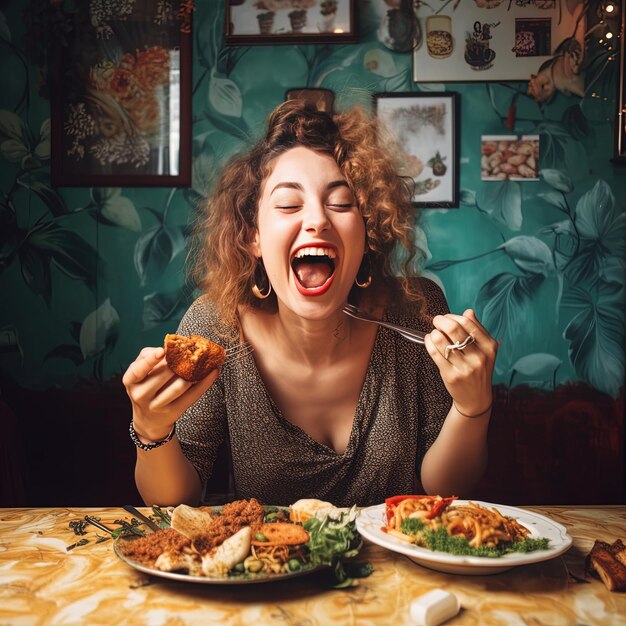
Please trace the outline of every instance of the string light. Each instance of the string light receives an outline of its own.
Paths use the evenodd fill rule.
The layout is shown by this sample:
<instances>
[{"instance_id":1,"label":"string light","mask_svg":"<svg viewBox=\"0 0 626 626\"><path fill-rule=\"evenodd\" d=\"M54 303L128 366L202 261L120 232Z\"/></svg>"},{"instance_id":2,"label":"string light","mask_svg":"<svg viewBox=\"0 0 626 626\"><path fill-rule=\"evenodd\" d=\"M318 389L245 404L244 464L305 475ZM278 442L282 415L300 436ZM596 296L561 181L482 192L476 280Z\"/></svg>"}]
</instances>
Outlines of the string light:
<instances>
[{"instance_id":1,"label":"string light","mask_svg":"<svg viewBox=\"0 0 626 626\"><path fill-rule=\"evenodd\" d=\"M597 13L600 21L587 33L590 34L595 31L599 31L596 36L598 43L606 48L608 52L613 52L615 45L623 35L621 31L620 18L620 11L624 10L620 2L613 0L603 0L597 4Z\"/></svg>"},{"instance_id":2,"label":"string light","mask_svg":"<svg viewBox=\"0 0 626 626\"><path fill-rule=\"evenodd\" d=\"M600 18L614 18L618 15L619 11L619 7L618 3L613 0L606 0L603 2L599 3L597 11Z\"/></svg>"}]
</instances>

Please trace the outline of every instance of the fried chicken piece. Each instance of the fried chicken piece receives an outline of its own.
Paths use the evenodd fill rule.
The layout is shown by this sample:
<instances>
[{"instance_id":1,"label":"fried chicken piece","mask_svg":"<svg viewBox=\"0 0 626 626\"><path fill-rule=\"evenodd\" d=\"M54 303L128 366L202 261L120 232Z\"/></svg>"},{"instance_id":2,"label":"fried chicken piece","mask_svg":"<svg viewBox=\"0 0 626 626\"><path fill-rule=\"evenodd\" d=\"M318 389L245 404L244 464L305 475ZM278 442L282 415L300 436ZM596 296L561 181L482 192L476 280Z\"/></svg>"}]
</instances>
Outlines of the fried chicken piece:
<instances>
[{"instance_id":1,"label":"fried chicken piece","mask_svg":"<svg viewBox=\"0 0 626 626\"><path fill-rule=\"evenodd\" d=\"M626 591L626 567L621 561L621 554L624 546L619 540L612 544L597 539L586 559L586 570L602 580L609 591ZM620 559L616 556L620 554Z\"/></svg>"},{"instance_id":2,"label":"fried chicken piece","mask_svg":"<svg viewBox=\"0 0 626 626\"><path fill-rule=\"evenodd\" d=\"M172 371L182 378L190 382L196 382L208 375L210 371L222 365L226 358L226 350L221 346L201 336L196 335L184 336L176 334L166 334L164 344L166 362Z\"/></svg>"},{"instance_id":3,"label":"fried chicken piece","mask_svg":"<svg viewBox=\"0 0 626 626\"><path fill-rule=\"evenodd\" d=\"M610 550L613 555L620 563L626 567L626 546L620 538L610 545Z\"/></svg>"}]
</instances>

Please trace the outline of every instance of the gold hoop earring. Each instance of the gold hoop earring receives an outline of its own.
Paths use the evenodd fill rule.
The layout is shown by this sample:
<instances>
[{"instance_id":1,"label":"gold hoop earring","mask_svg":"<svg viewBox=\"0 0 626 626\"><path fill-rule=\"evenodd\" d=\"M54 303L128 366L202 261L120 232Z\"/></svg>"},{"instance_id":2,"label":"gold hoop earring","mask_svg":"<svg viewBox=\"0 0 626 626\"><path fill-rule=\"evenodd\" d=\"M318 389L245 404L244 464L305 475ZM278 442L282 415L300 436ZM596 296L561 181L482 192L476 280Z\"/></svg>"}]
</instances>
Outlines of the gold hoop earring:
<instances>
[{"instance_id":1,"label":"gold hoop earring","mask_svg":"<svg viewBox=\"0 0 626 626\"><path fill-rule=\"evenodd\" d=\"M255 283L252 287L252 291L255 297L256 297L260 299L266 299L271 294L272 290L271 284L268 281L268 289L266 293L262 293L258 286Z\"/></svg>"},{"instance_id":2,"label":"gold hoop earring","mask_svg":"<svg viewBox=\"0 0 626 626\"><path fill-rule=\"evenodd\" d=\"M259 299L265 299L269 297L272 291L272 287L266 272L265 272L263 264L261 260L259 260L257 267L255 271L255 282L251 288L253 295ZM265 292L262 291L257 284L257 282L266 283L267 285L267 291ZM260 274L260 270L262 270L263 275L263 280L259 281L256 274Z\"/></svg>"},{"instance_id":3,"label":"gold hoop earring","mask_svg":"<svg viewBox=\"0 0 626 626\"><path fill-rule=\"evenodd\" d=\"M370 286L372 282L371 267L371 257L367 253L363 258L362 264L358 271L354 281L356 285L360 288L364 289ZM359 282L359 275L364 263L367 259L368 271L367 278L364 282Z\"/></svg>"}]
</instances>

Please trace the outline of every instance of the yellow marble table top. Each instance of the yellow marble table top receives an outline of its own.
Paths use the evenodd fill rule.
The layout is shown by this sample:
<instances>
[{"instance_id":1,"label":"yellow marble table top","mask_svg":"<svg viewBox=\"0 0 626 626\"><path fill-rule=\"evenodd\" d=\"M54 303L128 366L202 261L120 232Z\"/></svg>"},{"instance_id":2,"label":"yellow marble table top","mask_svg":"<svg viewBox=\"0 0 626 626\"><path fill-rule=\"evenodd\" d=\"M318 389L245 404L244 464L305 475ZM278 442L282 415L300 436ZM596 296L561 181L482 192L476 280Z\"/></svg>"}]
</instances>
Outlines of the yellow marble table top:
<instances>
[{"instance_id":1,"label":"yellow marble table top","mask_svg":"<svg viewBox=\"0 0 626 626\"><path fill-rule=\"evenodd\" d=\"M596 538L611 542L626 537L626 506L539 506L529 508L566 526L575 543L565 555L545 562L513 568L507 572L488 576L450 575L426 569L403 556L370 544L363 547L360 557L372 563L374 572L355 587L342 590L326 589L314 575L271 583L244 585L209 585L166 580L138 572L115 557L111 540L96 544L97 535L104 534L91 526L86 527L89 543L67 552L66 547L78 540L67 524L91 514L113 529L115 520L130 517L120 508L62 508L0 509L0 626L85 624L89 626L123 624L154 626L211 625L229 626L268 625L317 626L335 625L410 625L409 606L413 599L437 587L457 594L462 607L460 614L445 624L454 625L599 625L614 626L626 623L626 593L609 592L602 582L584 575L584 558Z\"/></svg>"}]
</instances>

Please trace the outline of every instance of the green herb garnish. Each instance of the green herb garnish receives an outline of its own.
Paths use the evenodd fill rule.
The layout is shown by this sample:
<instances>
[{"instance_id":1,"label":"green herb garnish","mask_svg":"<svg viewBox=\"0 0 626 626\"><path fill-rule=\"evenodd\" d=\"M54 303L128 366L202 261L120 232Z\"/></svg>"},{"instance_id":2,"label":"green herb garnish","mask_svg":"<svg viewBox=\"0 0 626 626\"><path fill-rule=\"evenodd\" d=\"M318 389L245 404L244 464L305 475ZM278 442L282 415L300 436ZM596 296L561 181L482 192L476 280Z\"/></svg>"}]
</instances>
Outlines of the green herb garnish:
<instances>
[{"instance_id":1,"label":"green herb garnish","mask_svg":"<svg viewBox=\"0 0 626 626\"><path fill-rule=\"evenodd\" d=\"M81 536L86 534L85 526L89 523L84 519L82 520L70 521L68 525L71 530L73 530L74 534Z\"/></svg>"},{"instance_id":2,"label":"green herb garnish","mask_svg":"<svg viewBox=\"0 0 626 626\"><path fill-rule=\"evenodd\" d=\"M508 553L517 552L523 553L547 549L549 545L549 540L545 538L527 538L523 540L511 543L501 542L494 547L481 546L477 547L472 547L463 535L451 535L442 527L435 530L422 528L415 532L405 532L405 522L411 522L415 520L407 519L402 522L402 531L409 535L419 534L420 539L424 542L429 549L460 556L472 556L492 558L498 558Z\"/></svg>"},{"instance_id":3,"label":"green herb garnish","mask_svg":"<svg viewBox=\"0 0 626 626\"><path fill-rule=\"evenodd\" d=\"M415 535L423 530L425 526L424 521L420 518L404 518L401 523L401 530L403 534L410 535Z\"/></svg>"},{"instance_id":4,"label":"green herb garnish","mask_svg":"<svg viewBox=\"0 0 626 626\"><path fill-rule=\"evenodd\" d=\"M152 505L152 510L153 516L158 526L163 529L171 527L171 516L167 510L164 510L160 507L156 505Z\"/></svg>"},{"instance_id":5,"label":"green herb garnish","mask_svg":"<svg viewBox=\"0 0 626 626\"><path fill-rule=\"evenodd\" d=\"M85 545L90 542L85 537L77 542L67 547L65 550L69 552L75 548Z\"/></svg>"},{"instance_id":6,"label":"green herb garnish","mask_svg":"<svg viewBox=\"0 0 626 626\"><path fill-rule=\"evenodd\" d=\"M145 532L138 527L142 524L136 518L132 518L130 523L123 519L117 520L113 523L120 525L120 528L116 529L112 532L112 536L114 539L122 536L126 537L132 535L141 536L139 537L145 536Z\"/></svg>"}]
</instances>

